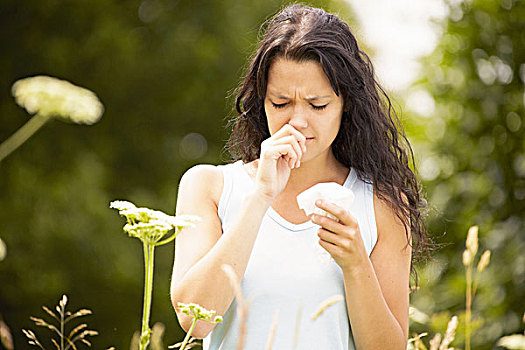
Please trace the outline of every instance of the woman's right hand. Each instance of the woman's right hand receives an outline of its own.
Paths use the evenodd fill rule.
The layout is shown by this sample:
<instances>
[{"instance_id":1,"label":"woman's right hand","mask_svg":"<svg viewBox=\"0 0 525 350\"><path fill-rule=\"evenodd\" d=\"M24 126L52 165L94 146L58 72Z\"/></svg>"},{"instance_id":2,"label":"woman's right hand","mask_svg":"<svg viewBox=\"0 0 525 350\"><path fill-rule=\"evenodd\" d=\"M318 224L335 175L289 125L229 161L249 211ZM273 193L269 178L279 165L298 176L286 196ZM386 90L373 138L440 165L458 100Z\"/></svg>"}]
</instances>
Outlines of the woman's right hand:
<instances>
[{"instance_id":1,"label":"woman's right hand","mask_svg":"<svg viewBox=\"0 0 525 350\"><path fill-rule=\"evenodd\" d=\"M260 157L257 168L256 181L256 190L264 196L272 200L285 188L289 178L292 169L300 166L300 161L306 148L306 137L299 131L289 124L285 124L283 127L261 143L261 150Z\"/></svg>"}]
</instances>

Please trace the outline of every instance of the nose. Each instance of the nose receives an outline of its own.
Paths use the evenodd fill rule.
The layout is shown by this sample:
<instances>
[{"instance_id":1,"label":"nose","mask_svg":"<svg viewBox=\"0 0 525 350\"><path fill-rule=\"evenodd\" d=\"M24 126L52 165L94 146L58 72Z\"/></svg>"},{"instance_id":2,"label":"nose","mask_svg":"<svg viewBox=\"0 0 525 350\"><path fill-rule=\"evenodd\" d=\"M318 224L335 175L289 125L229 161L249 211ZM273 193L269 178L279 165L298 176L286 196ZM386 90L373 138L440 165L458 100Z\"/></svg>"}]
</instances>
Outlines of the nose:
<instances>
[{"instance_id":1,"label":"nose","mask_svg":"<svg viewBox=\"0 0 525 350\"><path fill-rule=\"evenodd\" d=\"M298 129L303 129L308 127L308 123L306 114L308 113L300 106L295 105L292 111L292 114L288 123L294 127Z\"/></svg>"}]
</instances>

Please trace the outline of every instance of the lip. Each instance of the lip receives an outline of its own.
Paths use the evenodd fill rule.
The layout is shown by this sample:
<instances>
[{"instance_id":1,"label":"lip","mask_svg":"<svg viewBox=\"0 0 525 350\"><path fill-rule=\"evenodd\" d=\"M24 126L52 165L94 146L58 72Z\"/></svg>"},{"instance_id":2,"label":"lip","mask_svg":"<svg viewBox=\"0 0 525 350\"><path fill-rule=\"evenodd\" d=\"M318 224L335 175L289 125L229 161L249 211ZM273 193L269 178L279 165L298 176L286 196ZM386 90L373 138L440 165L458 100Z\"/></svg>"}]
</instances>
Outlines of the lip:
<instances>
[{"instance_id":1,"label":"lip","mask_svg":"<svg viewBox=\"0 0 525 350\"><path fill-rule=\"evenodd\" d=\"M312 137L307 137L306 140L306 142L310 141L316 138Z\"/></svg>"}]
</instances>

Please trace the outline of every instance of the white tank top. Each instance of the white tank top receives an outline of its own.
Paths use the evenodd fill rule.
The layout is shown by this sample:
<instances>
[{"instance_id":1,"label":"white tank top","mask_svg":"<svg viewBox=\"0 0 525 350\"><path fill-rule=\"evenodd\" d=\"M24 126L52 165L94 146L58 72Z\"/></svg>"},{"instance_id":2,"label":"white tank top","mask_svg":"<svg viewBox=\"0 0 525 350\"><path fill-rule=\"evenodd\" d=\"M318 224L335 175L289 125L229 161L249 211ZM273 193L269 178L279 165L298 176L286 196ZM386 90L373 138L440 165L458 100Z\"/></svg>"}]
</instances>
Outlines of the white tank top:
<instances>
[{"instance_id":1,"label":"white tank top","mask_svg":"<svg viewBox=\"0 0 525 350\"><path fill-rule=\"evenodd\" d=\"M317 231L319 227L310 221L300 224L293 224L283 218L270 206L263 219L242 282L243 296L250 301L246 326L244 350L264 350L268 339L276 310L279 310L278 321L274 337L272 350L306 350L310 349L349 350L354 348L345 302L341 301L329 307L314 321L310 316L317 310L320 303L335 295L345 295L341 269L318 243ZM234 163L220 166L224 176L224 185L218 207L218 213L224 233L234 222L244 198L255 184L244 168L242 160ZM373 186L357 178L356 173L352 168L343 185L354 192L355 200L348 209L358 222L366 251L370 254L377 240L377 233L373 202ZM236 310L237 306L234 300L224 316L224 321L216 326L203 342L205 350L235 350L239 332L239 320Z\"/></svg>"}]
</instances>

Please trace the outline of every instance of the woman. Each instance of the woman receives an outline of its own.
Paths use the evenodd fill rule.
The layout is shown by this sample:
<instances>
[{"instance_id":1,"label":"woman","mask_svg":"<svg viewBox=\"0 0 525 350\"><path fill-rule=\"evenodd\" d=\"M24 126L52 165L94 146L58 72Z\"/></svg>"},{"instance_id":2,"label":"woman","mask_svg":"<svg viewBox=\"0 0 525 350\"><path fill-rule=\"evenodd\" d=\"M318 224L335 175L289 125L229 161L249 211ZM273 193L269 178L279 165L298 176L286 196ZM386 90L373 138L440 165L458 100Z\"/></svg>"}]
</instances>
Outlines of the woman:
<instances>
[{"instance_id":1,"label":"woman","mask_svg":"<svg viewBox=\"0 0 525 350\"><path fill-rule=\"evenodd\" d=\"M238 113L229 145L236 162L222 166L200 165L188 170L181 180L177 203L177 214L199 215L203 221L194 228L186 230L177 237L171 296L174 306L179 302L195 302L224 316L224 322L218 325L199 322L193 332L194 337L205 338L205 349L235 349L239 333L239 321L234 300L234 291L221 265L229 264L242 284L243 293L250 301L244 349L262 349L266 343L275 310L280 310L273 349L406 349L408 329L409 279L412 250L418 250L426 236L420 212L419 185L408 164L409 158L402 142L411 153L407 140L396 127L397 120L387 97L374 79L372 66L367 56L359 48L347 25L334 15L302 5L291 5L271 19L238 94L236 104ZM355 200L350 208L342 208L334 204L322 202L315 205L334 215L338 220L312 215L308 217L298 206L295 196L314 185L322 182L335 182L354 191ZM344 301L331 306L314 322L310 315L323 300L336 294L344 295ZM187 332L192 319L176 310L181 325ZM327 251L331 258L327 261L320 258L319 250Z\"/></svg>"}]
</instances>

